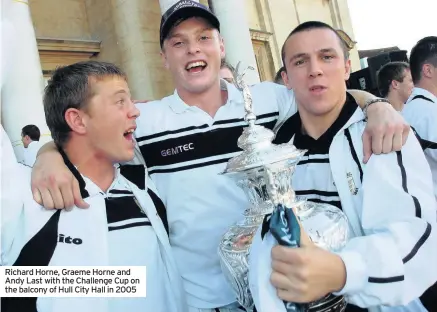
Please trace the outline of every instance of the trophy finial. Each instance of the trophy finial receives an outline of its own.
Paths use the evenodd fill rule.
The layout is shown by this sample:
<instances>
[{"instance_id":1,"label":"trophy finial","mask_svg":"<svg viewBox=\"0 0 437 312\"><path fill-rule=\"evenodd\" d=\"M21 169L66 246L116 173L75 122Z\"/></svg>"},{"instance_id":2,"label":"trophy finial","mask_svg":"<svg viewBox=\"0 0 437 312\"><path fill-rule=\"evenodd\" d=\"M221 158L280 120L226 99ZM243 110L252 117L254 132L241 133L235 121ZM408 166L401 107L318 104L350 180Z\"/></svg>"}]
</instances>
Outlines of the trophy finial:
<instances>
[{"instance_id":1,"label":"trophy finial","mask_svg":"<svg viewBox=\"0 0 437 312\"><path fill-rule=\"evenodd\" d=\"M253 70L254 70L254 67L250 66L247 67L240 71L241 61L237 64L236 68L235 72L236 72L235 78L236 82L236 86L241 92L242 90L243 95L245 110L246 114L244 118L249 124L250 125L254 125L256 120L256 115L253 113L252 98L249 87L244 80L244 77L248 69Z\"/></svg>"}]
</instances>

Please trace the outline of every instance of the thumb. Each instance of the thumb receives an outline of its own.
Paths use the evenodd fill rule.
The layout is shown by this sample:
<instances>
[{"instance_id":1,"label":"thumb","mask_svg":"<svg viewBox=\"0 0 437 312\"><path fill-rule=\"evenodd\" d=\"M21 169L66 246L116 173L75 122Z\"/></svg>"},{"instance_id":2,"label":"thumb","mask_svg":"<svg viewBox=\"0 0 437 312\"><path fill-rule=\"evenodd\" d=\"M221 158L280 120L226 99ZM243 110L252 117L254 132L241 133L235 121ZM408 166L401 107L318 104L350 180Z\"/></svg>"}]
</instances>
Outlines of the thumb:
<instances>
[{"instance_id":1,"label":"thumb","mask_svg":"<svg viewBox=\"0 0 437 312\"><path fill-rule=\"evenodd\" d=\"M371 140L370 134L366 131L365 130L362 137L363 145L363 151L364 157L363 162L366 163L368 162L372 153Z\"/></svg>"},{"instance_id":2,"label":"thumb","mask_svg":"<svg viewBox=\"0 0 437 312\"><path fill-rule=\"evenodd\" d=\"M298 222L300 229L300 236L301 234L300 243L300 247L309 247L314 245L311 239L306 232L304 228L300 219L299 218L297 212L296 214L296 209L293 209L294 213L295 211L296 218Z\"/></svg>"},{"instance_id":3,"label":"thumb","mask_svg":"<svg viewBox=\"0 0 437 312\"><path fill-rule=\"evenodd\" d=\"M311 239L308 235L300 222L299 220L299 222L301 233L301 237L300 246L303 247L310 247L314 246L314 245Z\"/></svg>"},{"instance_id":4,"label":"thumb","mask_svg":"<svg viewBox=\"0 0 437 312\"><path fill-rule=\"evenodd\" d=\"M73 185L73 191L74 203L76 207L83 208L88 208L89 206L89 204L85 202L82 198L78 181L75 179L74 178Z\"/></svg>"}]
</instances>

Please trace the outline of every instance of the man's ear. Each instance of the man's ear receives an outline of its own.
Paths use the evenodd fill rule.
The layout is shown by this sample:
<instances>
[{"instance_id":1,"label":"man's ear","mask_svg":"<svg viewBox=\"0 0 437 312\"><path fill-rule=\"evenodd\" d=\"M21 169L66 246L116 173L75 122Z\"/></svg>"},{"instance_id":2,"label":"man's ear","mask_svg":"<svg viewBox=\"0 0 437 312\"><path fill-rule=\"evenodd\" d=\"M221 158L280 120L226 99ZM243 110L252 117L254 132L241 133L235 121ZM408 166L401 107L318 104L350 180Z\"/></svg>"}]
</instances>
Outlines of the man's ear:
<instances>
[{"instance_id":1,"label":"man's ear","mask_svg":"<svg viewBox=\"0 0 437 312\"><path fill-rule=\"evenodd\" d=\"M169 69L168 61L167 60L167 56L166 58L164 47L163 47L160 53L161 59L162 62L164 67L167 69Z\"/></svg>"},{"instance_id":2,"label":"man's ear","mask_svg":"<svg viewBox=\"0 0 437 312\"><path fill-rule=\"evenodd\" d=\"M431 64L424 64L422 67L422 72L425 77L430 78L432 77L433 69Z\"/></svg>"},{"instance_id":3,"label":"man's ear","mask_svg":"<svg viewBox=\"0 0 437 312\"><path fill-rule=\"evenodd\" d=\"M345 63L345 81L349 80L351 72L351 60L349 59L347 59Z\"/></svg>"},{"instance_id":4,"label":"man's ear","mask_svg":"<svg viewBox=\"0 0 437 312\"><path fill-rule=\"evenodd\" d=\"M224 59L225 57L225 46L223 37L220 34L219 39L220 49L220 53L221 59Z\"/></svg>"},{"instance_id":5,"label":"man's ear","mask_svg":"<svg viewBox=\"0 0 437 312\"><path fill-rule=\"evenodd\" d=\"M390 85L392 85L390 86L394 89L399 89L399 82L395 80L392 80Z\"/></svg>"},{"instance_id":6,"label":"man's ear","mask_svg":"<svg viewBox=\"0 0 437 312\"><path fill-rule=\"evenodd\" d=\"M284 85L289 89L292 89L291 81L289 79L289 77L288 77L286 68L284 68L284 69L281 73L282 80L284 81Z\"/></svg>"},{"instance_id":7,"label":"man's ear","mask_svg":"<svg viewBox=\"0 0 437 312\"><path fill-rule=\"evenodd\" d=\"M74 108L71 108L67 109L64 115L66 122L73 132L75 132L79 134L85 134L87 129L86 128L86 122L84 119L84 112Z\"/></svg>"}]
</instances>

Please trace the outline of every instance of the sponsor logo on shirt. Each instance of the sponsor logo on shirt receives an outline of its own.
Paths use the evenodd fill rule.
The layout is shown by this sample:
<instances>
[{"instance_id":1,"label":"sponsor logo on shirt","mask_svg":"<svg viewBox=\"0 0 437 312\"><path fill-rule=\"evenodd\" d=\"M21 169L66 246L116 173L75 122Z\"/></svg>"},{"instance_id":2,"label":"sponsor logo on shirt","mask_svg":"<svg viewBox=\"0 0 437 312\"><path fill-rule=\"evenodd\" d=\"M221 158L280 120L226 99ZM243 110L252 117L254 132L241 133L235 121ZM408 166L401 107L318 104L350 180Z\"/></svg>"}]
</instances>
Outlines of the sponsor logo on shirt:
<instances>
[{"instance_id":1,"label":"sponsor logo on shirt","mask_svg":"<svg viewBox=\"0 0 437 312\"><path fill-rule=\"evenodd\" d=\"M191 150L194 150L194 144L192 143L187 143L189 144L180 145L173 148L171 148L164 150L161 151L161 155L164 157L174 155Z\"/></svg>"},{"instance_id":2,"label":"sponsor logo on shirt","mask_svg":"<svg viewBox=\"0 0 437 312\"><path fill-rule=\"evenodd\" d=\"M58 242L62 243L71 244L79 245L82 244L82 239L78 238L73 238L69 236L65 237L65 235L63 234L59 234L58 237Z\"/></svg>"}]
</instances>

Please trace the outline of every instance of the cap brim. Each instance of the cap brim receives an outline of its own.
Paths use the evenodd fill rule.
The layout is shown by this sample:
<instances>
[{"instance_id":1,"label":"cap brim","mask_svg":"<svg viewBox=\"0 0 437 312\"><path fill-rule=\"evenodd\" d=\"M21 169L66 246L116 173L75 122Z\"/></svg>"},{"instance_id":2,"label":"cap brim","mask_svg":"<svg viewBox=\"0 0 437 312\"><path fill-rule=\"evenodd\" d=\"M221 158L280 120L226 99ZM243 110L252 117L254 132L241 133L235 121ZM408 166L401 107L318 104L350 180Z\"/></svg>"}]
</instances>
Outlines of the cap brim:
<instances>
[{"instance_id":1,"label":"cap brim","mask_svg":"<svg viewBox=\"0 0 437 312\"><path fill-rule=\"evenodd\" d=\"M166 20L161 27L160 36L160 43L162 47L164 41L168 35L175 23L181 19L187 19L193 17L199 17L203 18L209 22L215 28L220 31L220 23L218 19L215 15L208 11L202 8L192 7L185 7L187 8L182 8L178 10L169 16Z\"/></svg>"}]
</instances>

